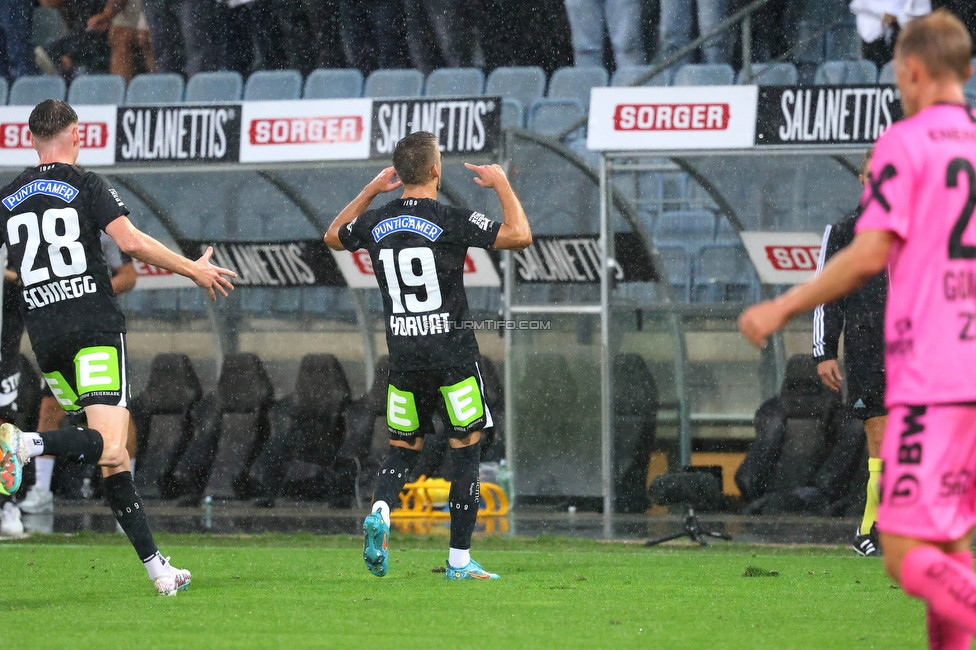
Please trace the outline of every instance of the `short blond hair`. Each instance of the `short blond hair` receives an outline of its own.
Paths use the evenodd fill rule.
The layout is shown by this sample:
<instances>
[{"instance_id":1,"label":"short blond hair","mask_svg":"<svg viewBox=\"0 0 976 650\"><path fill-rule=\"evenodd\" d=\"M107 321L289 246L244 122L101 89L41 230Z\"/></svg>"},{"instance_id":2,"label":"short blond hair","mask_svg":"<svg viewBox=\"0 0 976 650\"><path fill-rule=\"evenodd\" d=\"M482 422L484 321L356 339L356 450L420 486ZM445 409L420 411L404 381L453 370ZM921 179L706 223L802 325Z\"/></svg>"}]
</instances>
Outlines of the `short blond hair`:
<instances>
[{"instance_id":1,"label":"short blond hair","mask_svg":"<svg viewBox=\"0 0 976 650\"><path fill-rule=\"evenodd\" d=\"M964 83L970 76L970 58L972 54L972 39L965 25L952 13L944 9L939 9L929 14L910 21L901 31L896 42L895 51L896 57L916 56L933 78L941 79L951 76Z\"/></svg>"}]
</instances>

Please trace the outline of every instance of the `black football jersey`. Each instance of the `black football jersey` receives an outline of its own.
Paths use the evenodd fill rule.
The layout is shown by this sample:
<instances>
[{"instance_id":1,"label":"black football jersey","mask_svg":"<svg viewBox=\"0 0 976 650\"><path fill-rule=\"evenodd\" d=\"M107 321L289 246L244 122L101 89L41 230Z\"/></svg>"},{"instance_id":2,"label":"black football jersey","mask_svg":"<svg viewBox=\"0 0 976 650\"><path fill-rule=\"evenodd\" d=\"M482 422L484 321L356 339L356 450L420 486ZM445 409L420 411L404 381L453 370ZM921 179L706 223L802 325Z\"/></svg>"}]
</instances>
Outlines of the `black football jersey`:
<instances>
[{"instance_id":1,"label":"black football jersey","mask_svg":"<svg viewBox=\"0 0 976 650\"><path fill-rule=\"evenodd\" d=\"M8 250L10 267L17 271L23 286L19 293L21 311L28 334L33 344L69 333L82 331L125 332L125 322L111 287L111 273L102 251L100 236L110 222L130 213L115 191L101 177L71 165L56 163L29 169L0 191L0 235Z\"/></svg>"},{"instance_id":2,"label":"black football jersey","mask_svg":"<svg viewBox=\"0 0 976 650\"><path fill-rule=\"evenodd\" d=\"M469 247L488 248L493 246L500 224L479 213L444 205L433 199L397 199L378 209L368 211L339 230L339 239L347 251L368 250L383 299L388 347L392 368L399 370L416 370L456 366L476 361L479 353L473 330L462 325L469 317L463 274L466 252Z\"/></svg>"}]
</instances>

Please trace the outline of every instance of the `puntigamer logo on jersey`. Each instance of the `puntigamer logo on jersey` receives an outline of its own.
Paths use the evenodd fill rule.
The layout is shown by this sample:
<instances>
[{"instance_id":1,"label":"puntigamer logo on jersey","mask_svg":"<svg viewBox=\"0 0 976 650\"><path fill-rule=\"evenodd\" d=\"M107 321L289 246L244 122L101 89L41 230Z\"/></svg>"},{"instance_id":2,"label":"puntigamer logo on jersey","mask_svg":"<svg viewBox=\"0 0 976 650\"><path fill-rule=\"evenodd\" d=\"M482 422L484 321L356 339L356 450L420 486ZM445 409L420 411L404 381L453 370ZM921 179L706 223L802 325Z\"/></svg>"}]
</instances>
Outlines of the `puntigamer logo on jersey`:
<instances>
[{"instance_id":1,"label":"puntigamer logo on jersey","mask_svg":"<svg viewBox=\"0 0 976 650\"><path fill-rule=\"evenodd\" d=\"M374 240L378 242L385 237L395 233L408 232L421 235L431 241L436 241L444 229L429 221L415 216L404 215L383 220L371 230Z\"/></svg>"},{"instance_id":2,"label":"puntigamer logo on jersey","mask_svg":"<svg viewBox=\"0 0 976 650\"><path fill-rule=\"evenodd\" d=\"M179 162L197 161L204 162L237 162L239 158L239 148L241 121L239 105L209 106L186 106L120 107L118 113L116 156L118 162L140 163L174 161Z\"/></svg>"},{"instance_id":3,"label":"puntigamer logo on jersey","mask_svg":"<svg viewBox=\"0 0 976 650\"><path fill-rule=\"evenodd\" d=\"M7 209L12 211L21 203L32 196L40 194L63 199L67 203L71 203L80 191L67 183L53 180L35 180L23 186L13 194L3 198L2 202Z\"/></svg>"}]
</instances>

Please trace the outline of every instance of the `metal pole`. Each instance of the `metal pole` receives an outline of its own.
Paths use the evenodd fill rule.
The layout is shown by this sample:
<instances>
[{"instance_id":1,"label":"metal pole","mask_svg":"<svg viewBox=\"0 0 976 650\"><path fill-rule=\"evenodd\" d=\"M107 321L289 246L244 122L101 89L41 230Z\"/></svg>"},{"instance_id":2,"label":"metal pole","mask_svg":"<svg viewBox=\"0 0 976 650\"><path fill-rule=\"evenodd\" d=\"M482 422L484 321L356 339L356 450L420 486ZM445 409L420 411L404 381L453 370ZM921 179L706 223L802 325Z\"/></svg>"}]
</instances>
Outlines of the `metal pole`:
<instances>
[{"instance_id":1,"label":"metal pole","mask_svg":"<svg viewBox=\"0 0 976 650\"><path fill-rule=\"evenodd\" d=\"M517 503L518 472L515 447L516 426L515 421L514 385L515 379L512 331L506 327L504 331L504 352L503 387L505 410L504 415L505 457L510 473L511 494L509 495L510 507L514 508ZM507 322L511 322L513 315L512 306L514 283L514 262L512 252L507 250L502 253L501 261L503 276L503 319ZM512 150L512 137L510 132L506 131L505 142L505 159L501 162L507 174L509 170ZM515 520L511 520L514 535Z\"/></svg>"},{"instance_id":2,"label":"metal pole","mask_svg":"<svg viewBox=\"0 0 976 650\"><path fill-rule=\"evenodd\" d=\"M752 14L748 14L743 19L741 24L742 42L742 80L744 84L749 84L752 80L752 42L751 24Z\"/></svg>"},{"instance_id":3,"label":"metal pole","mask_svg":"<svg viewBox=\"0 0 976 650\"><path fill-rule=\"evenodd\" d=\"M610 282L612 246L609 220L608 191L609 186L608 163L605 155L600 156L600 254L601 258L600 297L601 308L600 317L601 417L601 458L604 523L605 527L609 526L610 517L613 513L614 497L613 435L612 418L612 375L610 345Z\"/></svg>"}]
</instances>

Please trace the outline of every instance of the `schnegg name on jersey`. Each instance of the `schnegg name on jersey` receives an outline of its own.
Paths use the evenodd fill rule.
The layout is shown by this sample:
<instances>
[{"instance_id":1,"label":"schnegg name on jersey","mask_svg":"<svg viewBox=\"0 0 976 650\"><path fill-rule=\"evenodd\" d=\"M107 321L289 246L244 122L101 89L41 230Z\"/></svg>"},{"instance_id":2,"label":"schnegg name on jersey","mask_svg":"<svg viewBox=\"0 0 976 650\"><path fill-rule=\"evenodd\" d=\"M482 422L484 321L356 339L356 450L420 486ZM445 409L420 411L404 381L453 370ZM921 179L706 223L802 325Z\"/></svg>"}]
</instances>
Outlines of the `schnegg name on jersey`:
<instances>
[{"instance_id":1,"label":"schnegg name on jersey","mask_svg":"<svg viewBox=\"0 0 976 650\"><path fill-rule=\"evenodd\" d=\"M97 293L97 285L92 275L86 275L49 282L24 289L22 295L29 311L67 300L77 299L89 294Z\"/></svg>"}]
</instances>

